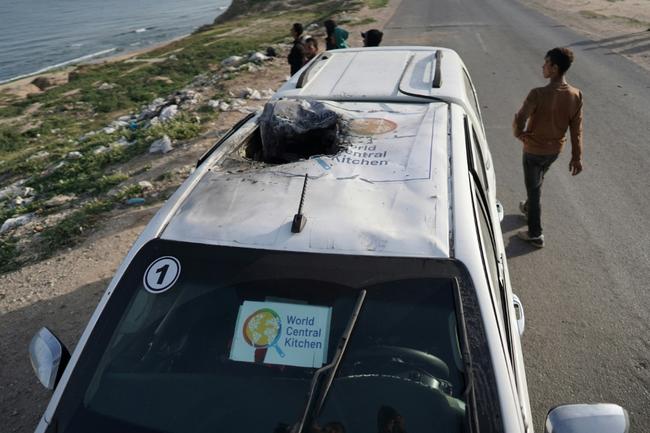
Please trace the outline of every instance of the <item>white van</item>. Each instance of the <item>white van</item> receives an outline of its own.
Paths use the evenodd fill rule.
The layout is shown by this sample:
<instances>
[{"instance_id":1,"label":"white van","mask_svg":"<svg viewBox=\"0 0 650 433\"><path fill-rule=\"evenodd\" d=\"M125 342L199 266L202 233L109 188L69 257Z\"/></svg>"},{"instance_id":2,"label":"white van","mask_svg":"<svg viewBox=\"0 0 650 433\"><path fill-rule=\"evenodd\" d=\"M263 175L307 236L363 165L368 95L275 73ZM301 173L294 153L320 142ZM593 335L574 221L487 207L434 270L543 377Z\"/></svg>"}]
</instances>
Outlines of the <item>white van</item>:
<instances>
[{"instance_id":1,"label":"white van","mask_svg":"<svg viewBox=\"0 0 650 433\"><path fill-rule=\"evenodd\" d=\"M336 50L319 55L281 88L264 112L248 116L198 161L196 170L154 217L117 271L69 361L64 347L48 329L42 329L31 343L32 361L40 380L55 392L36 432L235 432L239 433L286 432L388 433L533 432L520 338L524 328L523 308L511 290L500 226L494 171L473 84L458 54L448 49L423 46ZM627 413L617 405L562 405L548 414L547 432L627 432ZM279 135L291 109L327 126L303 130L302 138Z\"/></svg>"}]
</instances>

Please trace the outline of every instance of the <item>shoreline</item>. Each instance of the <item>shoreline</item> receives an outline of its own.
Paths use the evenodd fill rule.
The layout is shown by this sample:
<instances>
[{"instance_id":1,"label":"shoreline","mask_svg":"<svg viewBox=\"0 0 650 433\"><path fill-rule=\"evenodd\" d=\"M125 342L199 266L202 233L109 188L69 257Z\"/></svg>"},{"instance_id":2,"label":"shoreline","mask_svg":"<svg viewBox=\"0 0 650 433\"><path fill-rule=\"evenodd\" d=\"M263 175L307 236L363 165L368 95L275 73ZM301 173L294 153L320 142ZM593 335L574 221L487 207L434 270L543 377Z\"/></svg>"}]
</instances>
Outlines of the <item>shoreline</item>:
<instances>
[{"instance_id":1,"label":"shoreline","mask_svg":"<svg viewBox=\"0 0 650 433\"><path fill-rule=\"evenodd\" d=\"M116 47L102 50L41 68L31 72L27 72L10 78L0 80L0 91L17 84L27 84L25 81L42 76L59 73L65 70L68 72L81 65L109 63L120 61L135 57L163 47L188 37L201 28L207 25L214 25L212 23L199 25L191 30L191 32L159 41L143 47L135 47L132 50L127 47ZM220 13L214 18L213 22L225 13L232 4L239 0L232 0L231 4L219 10Z\"/></svg>"}]
</instances>

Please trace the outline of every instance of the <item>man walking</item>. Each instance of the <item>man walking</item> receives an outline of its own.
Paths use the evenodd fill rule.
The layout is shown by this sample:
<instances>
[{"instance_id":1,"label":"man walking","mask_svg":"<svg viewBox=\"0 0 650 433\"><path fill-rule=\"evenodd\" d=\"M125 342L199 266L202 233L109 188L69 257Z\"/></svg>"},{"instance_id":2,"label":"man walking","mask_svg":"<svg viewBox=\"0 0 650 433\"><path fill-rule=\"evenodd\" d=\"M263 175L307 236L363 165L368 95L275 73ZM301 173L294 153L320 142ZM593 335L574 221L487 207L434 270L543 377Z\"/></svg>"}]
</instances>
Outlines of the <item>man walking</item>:
<instances>
[{"instance_id":1,"label":"man walking","mask_svg":"<svg viewBox=\"0 0 650 433\"><path fill-rule=\"evenodd\" d=\"M541 223L541 189L545 174L558 156L566 140L565 136L568 128L570 130L572 153L569 169L573 176L582 172L582 114L583 100L581 91L567 83L565 75L574 59L573 52L567 48L554 48L546 53L543 66L543 77L550 80L548 85L531 90L520 109L515 115L513 126L514 136L523 142L523 167L525 184L527 192L527 200L520 202L519 209L528 219L528 229L519 231L518 237L539 249L545 246Z\"/></svg>"}]
</instances>

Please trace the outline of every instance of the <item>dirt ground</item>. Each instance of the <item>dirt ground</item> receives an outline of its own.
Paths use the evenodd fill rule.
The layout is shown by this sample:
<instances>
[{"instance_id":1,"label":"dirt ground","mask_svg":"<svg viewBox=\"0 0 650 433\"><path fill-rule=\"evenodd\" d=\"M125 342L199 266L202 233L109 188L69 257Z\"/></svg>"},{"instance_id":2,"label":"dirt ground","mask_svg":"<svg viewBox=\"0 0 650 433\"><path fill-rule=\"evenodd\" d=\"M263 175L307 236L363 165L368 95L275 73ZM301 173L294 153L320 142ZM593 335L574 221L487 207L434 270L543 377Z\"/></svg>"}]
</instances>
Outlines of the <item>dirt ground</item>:
<instances>
[{"instance_id":1,"label":"dirt ground","mask_svg":"<svg viewBox=\"0 0 650 433\"><path fill-rule=\"evenodd\" d=\"M50 397L37 381L28 360L28 345L32 335L42 326L49 326L72 351L83 329L113 274L137 237L158 209L159 204L146 207L126 208L112 212L95 232L82 244L39 263L27 266L15 272L0 276L0 433L32 432ZM650 30L650 0L644 0L522 0L553 16L563 23L584 33L598 43L620 52L650 69ZM261 89L277 89L288 75L288 67L281 56L262 71L244 74L231 81L233 91L246 87ZM186 167L198 158L215 140L208 137L177 149L155 163L159 168L150 174ZM377 22L351 28L351 46L361 46L359 31L372 27L382 28L399 4L399 0L392 0L386 9L361 11L355 18L373 17ZM214 130L226 129L245 114L229 112L220 117ZM12 86L29 85L29 80Z\"/></svg>"}]
</instances>

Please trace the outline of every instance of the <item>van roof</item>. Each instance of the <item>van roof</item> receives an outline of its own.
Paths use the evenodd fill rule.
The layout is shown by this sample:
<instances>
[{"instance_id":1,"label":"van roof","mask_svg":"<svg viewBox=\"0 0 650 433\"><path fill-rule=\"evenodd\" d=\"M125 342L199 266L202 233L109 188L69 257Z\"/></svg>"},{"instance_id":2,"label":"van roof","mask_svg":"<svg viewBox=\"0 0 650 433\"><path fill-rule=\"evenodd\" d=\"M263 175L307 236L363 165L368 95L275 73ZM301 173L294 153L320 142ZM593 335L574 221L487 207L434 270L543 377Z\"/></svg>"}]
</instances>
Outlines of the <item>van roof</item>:
<instances>
[{"instance_id":1,"label":"van roof","mask_svg":"<svg viewBox=\"0 0 650 433\"><path fill-rule=\"evenodd\" d=\"M226 141L205 164L209 167L189 194L178 207L161 234L162 239L266 249L361 255L436 257L450 257L449 202L449 173L448 104L439 102L420 104L322 101L349 122L349 133L343 150L335 155L314 157L289 164L269 165L245 160L237 148L242 139L241 134ZM303 212L308 221L302 233L293 234L290 229L293 216L297 211L303 190L304 174L308 175ZM256 121L251 120L246 127L251 135L255 129Z\"/></svg>"},{"instance_id":2,"label":"van roof","mask_svg":"<svg viewBox=\"0 0 650 433\"><path fill-rule=\"evenodd\" d=\"M375 47L371 48L347 49L334 50L325 52L312 61L280 88L275 98L294 98L323 99L339 101L373 101L424 102L428 99L437 98L452 102L457 102L465 99L463 77L463 62L455 51L446 48L428 47Z\"/></svg>"}]
</instances>

